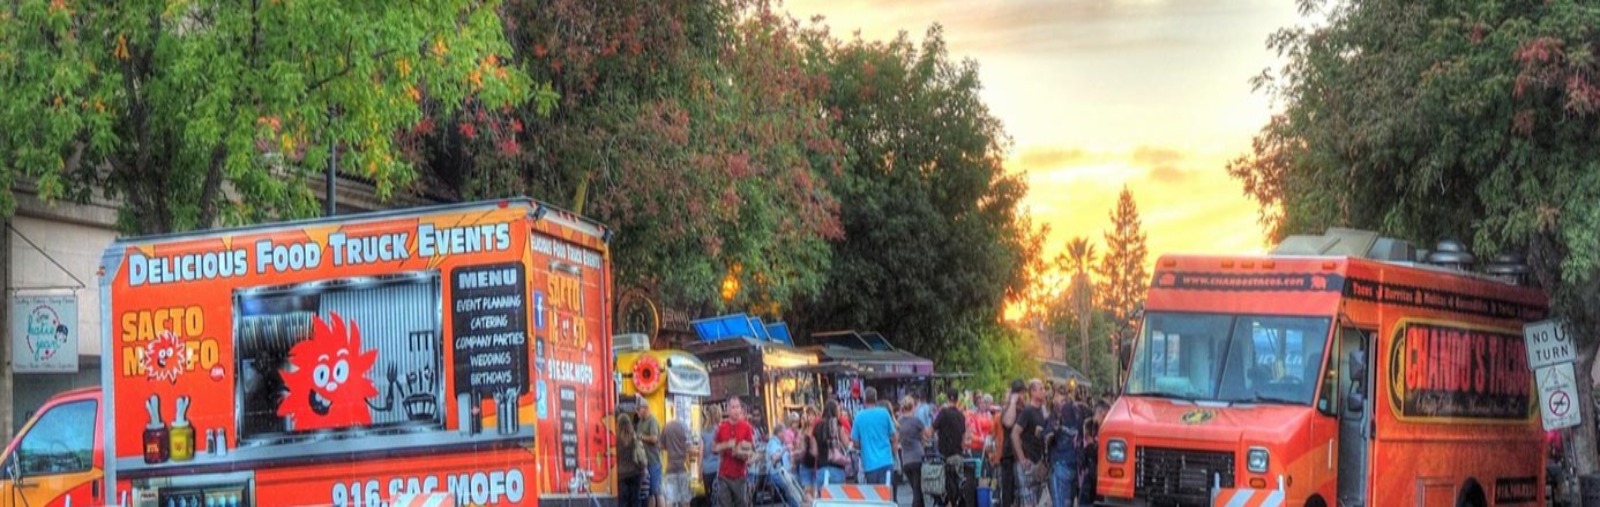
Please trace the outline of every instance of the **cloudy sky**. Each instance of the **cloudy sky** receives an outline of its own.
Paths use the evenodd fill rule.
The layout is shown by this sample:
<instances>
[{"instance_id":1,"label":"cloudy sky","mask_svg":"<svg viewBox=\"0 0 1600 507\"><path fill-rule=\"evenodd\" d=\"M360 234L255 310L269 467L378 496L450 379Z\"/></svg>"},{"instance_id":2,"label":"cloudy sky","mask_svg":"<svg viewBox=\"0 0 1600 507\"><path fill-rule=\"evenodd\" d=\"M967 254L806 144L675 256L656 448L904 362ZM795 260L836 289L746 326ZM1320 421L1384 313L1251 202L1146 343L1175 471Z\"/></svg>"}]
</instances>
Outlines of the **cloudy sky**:
<instances>
[{"instance_id":1,"label":"cloudy sky","mask_svg":"<svg viewBox=\"0 0 1600 507\"><path fill-rule=\"evenodd\" d=\"M905 30L919 41L930 25L941 24L952 56L979 62L984 98L1014 141L1008 168L1026 172L1031 189L1028 204L1037 222L1052 226L1045 253L1052 258L1072 236L1089 236L1097 241L1109 224L1108 215L1122 186L1129 186L1140 208L1152 258L1166 252L1257 252L1265 249L1254 202L1242 196L1242 187L1225 173L1225 163L1249 150L1251 137L1267 119L1272 108L1265 95L1253 92L1247 80L1281 61L1264 43L1277 28L1301 23L1292 0L787 0L785 8L802 21L820 14L836 36L886 40Z\"/></svg>"}]
</instances>

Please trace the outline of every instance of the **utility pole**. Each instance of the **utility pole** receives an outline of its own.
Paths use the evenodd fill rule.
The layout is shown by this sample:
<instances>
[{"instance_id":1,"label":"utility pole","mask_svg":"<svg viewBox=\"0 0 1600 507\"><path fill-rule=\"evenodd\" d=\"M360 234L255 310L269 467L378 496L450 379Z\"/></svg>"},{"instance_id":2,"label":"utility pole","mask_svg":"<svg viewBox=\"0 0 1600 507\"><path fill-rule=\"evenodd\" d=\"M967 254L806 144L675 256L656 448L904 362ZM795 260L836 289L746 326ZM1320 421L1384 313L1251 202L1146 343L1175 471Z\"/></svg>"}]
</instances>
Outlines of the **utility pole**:
<instances>
[{"instance_id":1,"label":"utility pole","mask_svg":"<svg viewBox=\"0 0 1600 507\"><path fill-rule=\"evenodd\" d=\"M10 359L14 340L10 337L11 319L16 317L11 314L11 305L12 283L11 270L12 262L10 218L0 221L0 280L4 286L6 297L0 298L0 329L7 330L0 339L0 436L9 441L13 433L15 415L13 371Z\"/></svg>"},{"instance_id":2,"label":"utility pole","mask_svg":"<svg viewBox=\"0 0 1600 507\"><path fill-rule=\"evenodd\" d=\"M324 216L332 216L336 214L336 181L338 152L336 139L330 142L330 154L325 177L325 211Z\"/></svg>"}]
</instances>

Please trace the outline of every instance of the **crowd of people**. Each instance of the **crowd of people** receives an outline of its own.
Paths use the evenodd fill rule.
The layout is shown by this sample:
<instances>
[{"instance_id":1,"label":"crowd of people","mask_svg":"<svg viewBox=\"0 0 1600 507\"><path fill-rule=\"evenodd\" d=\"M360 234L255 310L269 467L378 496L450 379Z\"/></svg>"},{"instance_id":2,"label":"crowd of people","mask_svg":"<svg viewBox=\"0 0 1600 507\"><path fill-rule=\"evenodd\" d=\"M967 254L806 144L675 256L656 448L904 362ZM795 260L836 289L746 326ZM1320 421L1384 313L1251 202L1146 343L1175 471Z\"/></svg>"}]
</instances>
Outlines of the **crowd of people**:
<instances>
[{"instance_id":1,"label":"crowd of people","mask_svg":"<svg viewBox=\"0 0 1600 507\"><path fill-rule=\"evenodd\" d=\"M791 507L807 506L824 485L849 483L892 484L896 492L909 487L914 507L970 507L979 483L990 486L993 507L1068 507L1093 504L1098 428L1110 406L1107 398L1067 386L1037 379L1013 382L998 404L992 394L951 389L938 393L933 401L906 395L896 403L881 399L873 388L863 389L861 408L847 414L836 400L789 414L763 433L747 420L745 400L735 397L706 409L704 434L692 435L680 420L661 426L639 400L637 411L618 417L619 495L623 507L684 507L691 503L688 461L698 453L702 481L711 507L743 507L752 505L754 490L763 488ZM940 491L923 491L926 484L944 488Z\"/></svg>"}]
</instances>

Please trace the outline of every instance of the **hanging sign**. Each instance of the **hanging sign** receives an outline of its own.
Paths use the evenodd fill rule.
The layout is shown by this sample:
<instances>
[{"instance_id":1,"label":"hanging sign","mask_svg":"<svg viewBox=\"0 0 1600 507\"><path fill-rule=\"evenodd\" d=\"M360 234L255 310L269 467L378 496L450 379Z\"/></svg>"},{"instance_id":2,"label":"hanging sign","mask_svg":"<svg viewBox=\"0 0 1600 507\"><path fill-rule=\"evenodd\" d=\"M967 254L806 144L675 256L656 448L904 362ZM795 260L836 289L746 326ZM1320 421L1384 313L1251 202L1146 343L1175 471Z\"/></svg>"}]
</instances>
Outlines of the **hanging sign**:
<instances>
[{"instance_id":1,"label":"hanging sign","mask_svg":"<svg viewBox=\"0 0 1600 507\"><path fill-rule=\"evenodd\" d=\"M14 373L76 373L78 369L78 320L76 295L14 295L12 301L12 333L11 359Z\"/></svg>"}]
</instances>

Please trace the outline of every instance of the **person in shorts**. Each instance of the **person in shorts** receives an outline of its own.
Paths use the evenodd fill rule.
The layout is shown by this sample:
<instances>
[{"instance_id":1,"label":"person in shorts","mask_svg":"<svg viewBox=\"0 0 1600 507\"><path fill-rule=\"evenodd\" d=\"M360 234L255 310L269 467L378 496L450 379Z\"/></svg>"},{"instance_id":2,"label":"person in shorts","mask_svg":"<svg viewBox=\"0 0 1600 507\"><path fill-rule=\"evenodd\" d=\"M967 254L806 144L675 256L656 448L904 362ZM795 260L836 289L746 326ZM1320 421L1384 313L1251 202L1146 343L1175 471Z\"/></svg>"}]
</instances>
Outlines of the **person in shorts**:
<instances>
[{"instance_id":1,"label":"person in shorts","mask_svg":"<svg viewBox=\"0 0 1600 507\"><path fill-rule=\"evenodd\" d=\"M661 446L666 455L665 471L660 496L667 507L685 507L691 502L693 494L690 475L687 466L688 459L692 446L690 431L682 419L674 419L663 428L661 435Z\"/></svg>"}]
</instances>

